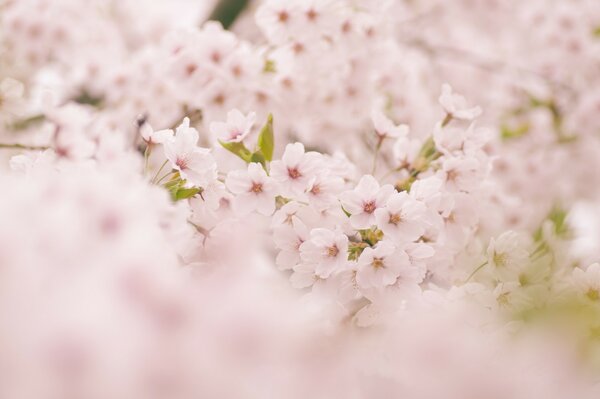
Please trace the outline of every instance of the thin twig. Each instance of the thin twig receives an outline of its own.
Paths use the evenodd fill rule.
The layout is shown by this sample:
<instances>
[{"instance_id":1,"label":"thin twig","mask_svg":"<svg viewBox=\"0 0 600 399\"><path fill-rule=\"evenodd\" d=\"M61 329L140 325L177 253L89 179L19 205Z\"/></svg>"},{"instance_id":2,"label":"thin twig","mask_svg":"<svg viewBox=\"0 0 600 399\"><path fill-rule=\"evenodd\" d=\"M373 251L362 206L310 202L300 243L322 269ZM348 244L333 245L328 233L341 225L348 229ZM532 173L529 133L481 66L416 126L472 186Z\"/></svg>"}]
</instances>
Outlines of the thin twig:
<instances>
[{"instance_id":1,"label":"thin twig","mask_svg":"<svg viewBox=\"0 0 600 399\"><path fill-rule=\"evenodd\" d=\"M38 151L42 151L46 150L50 148L49 146L39 146L27 145L16 143L11 144L5 143L0 143L0 148L3 149L18 149L27 150Z\"/></svg>"}]
</instances>

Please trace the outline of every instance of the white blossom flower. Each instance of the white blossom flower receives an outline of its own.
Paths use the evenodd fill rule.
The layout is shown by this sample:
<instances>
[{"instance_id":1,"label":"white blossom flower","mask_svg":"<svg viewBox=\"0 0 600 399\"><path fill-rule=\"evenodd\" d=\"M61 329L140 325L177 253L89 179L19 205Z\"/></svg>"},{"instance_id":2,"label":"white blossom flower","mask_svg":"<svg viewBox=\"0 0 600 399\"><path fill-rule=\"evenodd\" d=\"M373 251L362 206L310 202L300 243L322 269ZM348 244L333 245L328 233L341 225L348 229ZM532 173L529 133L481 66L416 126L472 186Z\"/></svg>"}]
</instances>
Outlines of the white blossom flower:
<instances>
[{"instance_id":1,"label":"white blossom flower","mask_svg":"<svg viewBox=\"0 0 600 399\"><path fill-rule=\"evenodd\" d=\"M256 115L253 111L245 115L237 109L235 109L228 112L226 122L212 122L210 125L210 132L214 135L221 141L227 143L243 141L250 133L255 122Z\"/></svg>"},{"instance_id":2,"label":"white blossom flower","mask_svg":"<svg viewBox=\"0 0 600 399\"><path fill-rule=\"evenodd\" d=\"M334 175L326 171L322 171L313 176L308 183L305 193L309 203L313 207L317 210L320 211L330 208L333 206L337 205L337 196L344 186L344 182L342 178Z\"/></svg>"},{"instance_id":3,"label":"white blossom flower","mask_svg":"<svg viewBox=\"0 0 600 399\"><path fill-rule=\"evenodd\" d=\"M273 233L273 238L276 246L280 251L277 256L275 261L278 267L284 270L290 269L300 263L300 247L305 241L309 239L309 230L305 224L293 215L294 221L292 226L282 226L275 229Z\"/></svg>"},{"instance_id":4,"label":"white blossom flower","mask_svg":"<svg viewBox=\"0 0 600 399\"><path fill-rule=\"evenodd\" d=\"M412 198L405 192L391 194L383 208L378 208L375 212L376 224L383 232L385 236L396 242L404 243L414 241L421 237L425 231L425 225L422 221L426 211L425 204Z\"/></svg>"},{"instance_id":5,"label":"white blossom flower","mask_svg":"<svg viewBox=\"0 0 600 399\"><path fill-rule=\"evenodd\" d=\"M166 140L163 145L166 158L170 163L172 168L178 171L181 177L193 185L201 187L208 185L217 177L217 172L216 163L209 149L198 147L197 144L199 136L197 130L189 126L189 118L185 118L182 123L177 129L173 140Z\"/></svg>"},{"instance_id":6,"label":"white blossom flower","mask_svg":"<svg viewBox=\"0 0 600 399\"><path fill-rule=\"evenodd\" d=\"M361 179L356 187L352 190L343 192L340 196L341 202L345 210L351 214L350 219L350 224L357 229L365 229L369 228L376 223L375 212L378 208L385 206L387 200L395 191L393 187L388 184L381 186L373 176L369 175L365 175Z\"/></svg>"},{"instance_id":7,"label":"white blossom flower","mask_svg":"<svg viewBox=\"0 0 600 399\"><path fill-rule=\"evenodd\" d=\"M305 153L304 144L297 143L287 145L281 160L273 161L270 166L270 173L273 178L279 182L282 196L293 198L302 195L308 186L309 181L314 175L319 165L319 154L312 152Z\"/></svg>"},{"instance_id":8,"label":"white blossom flower","mask_svg":"<svg viewBox=\"0 0 600 399\"><path fill-rule=\"evenodd\" d=\"M491 238L487 250L488 264L498 273L503 276L510 276L514 277L529 261L529 252L527 249L529 242L523 235L513 231L506 231L496 238Z\"/></svg>"},{"instance_id":9,"label":"white blossom flower","mask_svg":"<svg viewBox=\"0 0 600 399\"><path fill-rule=\"evenodd\" d=\"M266 173L260 164L256 163L249 163L247 170L236 170L228 173L226 181L226 186L235 196L233 200L233 209L237 214L242 215L255 211L267 216L272 215L275 209L276 183Z\"/></svg>"},{"instance_id":10,"label":"white blossom flower","mask_svg":"<svg viewBox=\"0 0 600 399\"><path fill-rule=\"evenodd\" d=\"M358 260L358 267L356 280L360 288L379 288L396 283L396 281L401 274L403 269L410 267L410 263L408 255L403 251L398 249L394 244L387 240L382 240L374 248L368 247L363 250Z\"/></svg>"},{"instance_id":11,"label":"white blossom flower","mask_svg":"<svg viewBox=\"0 0 600 399\"><path fill-rule=\"evenodd\" d=\"M407 136L409 132L409 127L404 124L397 125L387 117L384 113L376 109L371 112L371 119L374 126L375 132L381 141L386 138L390 138L394 139L403 138Z\"/></svg>"},{"instance_id":12,"label":"white blossom flower","mask_svg":"<svg viewBox=\"0 0 600 399\"><path fill-rule=\"evenodd\" d=\"M443 160L442 169L440 172L445 178L447 188L451 191L462 191L469 192L474 190L480 184L482 172L480 167L480 163L475 157L451 157Z\"/></svg>"},{"instance_id":13,"label":"white blossom flower","mask_svg":"<svg viewBox=\"0 0 600 399\"><path fill-rule=\"evenodd\" d=\"M344 270L348 262L347 258L348 256L348 237L344 234L340 232L322 228L316 228L310 231L310 239L304 242L300 247L300 254L303 263L314 264L315 273L322 278L327 278L334 272Z\"/></svg>"},{"instance_id":14,"label":"white blossom flower","mask_svg":"<svg viewBox=\"0 0 600 399\"><path fill-rule=\"evenodd\" d=\"M439 102L447 114L454 118L468 120L476 119L481 113L481 108L477 106L469 108L465 98L458 94L454 93L450 85L444 84L442 87L442 93L439 98Z\"/></svg>"},{"instance_id":15,"label":"white blossom flower","mask_svg":"<svg viewBox=\"0 0 600 399\"><path fill-rule=\"evenodd\" d=\"M593 301L600 301L600 263L593 263L585 269L578 268L574 268L572 276L576 286L587 298Z\"/></svg>"},{"instance_id":16,"label":"white blossom flower","mask_svg":"<svg viewBox=\"0 0 600 399\"><path fill-rule=\"evenodd\" d=\"M154 131L151 125L146 122L140 128L140 134L145 142L149 144L163 144L174 139L174 134L173 130L169 129Z\"/></svg>"}]
</instances>

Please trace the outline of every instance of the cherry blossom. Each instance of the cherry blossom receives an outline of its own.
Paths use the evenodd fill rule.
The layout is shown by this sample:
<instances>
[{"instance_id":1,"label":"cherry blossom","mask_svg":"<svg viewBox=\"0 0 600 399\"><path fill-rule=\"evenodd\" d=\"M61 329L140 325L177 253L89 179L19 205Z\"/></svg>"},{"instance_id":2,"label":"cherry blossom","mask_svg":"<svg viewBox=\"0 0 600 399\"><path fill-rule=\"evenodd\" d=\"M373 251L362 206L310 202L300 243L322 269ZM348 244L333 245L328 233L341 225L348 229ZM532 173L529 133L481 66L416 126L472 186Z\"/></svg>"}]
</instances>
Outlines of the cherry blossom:
<instances>
[{"instance_id":1,"label":"cherry blossom","mask_svg":"<svg viewBox=\"0 0 600 399\"><path fill-rule=\"evenodd\" d=\"M300 245L300 255L303 263L313 265L316 275L322 278L328 278L333 272L342 271L346 268L347 262L348 237L342 233L321 228L311 230L309 239Z\"/></svg>"},{"instance_id":2,"label":"cherry blossom","mask_svg":"<svg viewBox=\"0 0 600 399\"><path fill-rule=\"evenodd\" d=\"M271 215L275 210L275 195L277 190L276 183L266 173L260 164L256 163L249 163L247 170L238 170L230 172L227 176L226 183L227 187L235 196L233 199L233 209L240 215L244 215L256 211L264 215Z\"/></svg>"},{"instance_id":3,"label":"cherry blossom","mask_svg":"<svg viewBox=\"0 0 600 399\"><path fill-rule=\"evenodd\" d=\"M304 144L298 143L288 144L282 156L281 160L276 160L271 163L271 176L280 183L281 190L283 196L294 198L294 197L301 196L308 187L310 179L314 176L319 165L320 158L317 153L305 152Z\"/></svg>"},{"instance_id":4,"label":"cherry blossom","mask_svg":"<svg viewBox=\"0 0 600 399\"><path fill-rule=\"evenodd\" d=\"M185 118L181 125L177 129L172 140L166 140L163 145L166 158L170 163L172 168L178 171L182 178L188 180L191 184L202 187L207 185L216 178L217 173L216 168L216 164L209 149L198 147L197 144L199 137L197 130L191 127L189 119Z\"/></svg>"},{"instance_id":5,"label":"cherry blossom","mask_svg":"<svg viewBox=\"0 0 600 399\"><path fill-rule=\"evenodd\" d=\"M247 115L242 114L239 110L235 109L228 112L226 122L212 122L210 126L210 131L220 140L227 143L243 141L250 133L255 121L256 114L252 112Z\"/></svg>"},{"instance_id":6,"label":"cherry blossom","mask_svg":"<svg viewBox=\"0 0 600 399\"><path fill-rule=\"evenodd\" d=\"M380 242L373 248L367 248L363 251L358 260L358 270L356 276L356 280L360 288L382 288L388 285L394 284L402 273L402 269L411 267L408 256L404 251L400 250L391 242L385 240Z\"/></svg>"},{"instance_id":7,"label":"cherry blossom","mask_svg":"<svg viewBox=\"0 0 600 399\"><path fill-rule=\"evenodd\" d=\"M402 243L414 241L421 237L425 231L425 226L423 223L426 208L424 204L411 198L406 192L391 194L384 207L376 209L375 214L377 225L383 232L388 237L393 241Z\"/></svg>"},{"instance_id":8,"label":"cherry blossom","mask_svg":"<svg viewBox=\"0 0 600 399\"><path fill-rule=\"evenodd\" d=\"M364 175L361 179L355 189L344 192L340 195L341 202L345 210L350 213L350 222L353 227L359 229L364 229L369 228L376 223L375 211L383 207L388 199L395 190L391 185L386 185L380 186L376 179L370 175Z\"/></svg>"}]
</instances>

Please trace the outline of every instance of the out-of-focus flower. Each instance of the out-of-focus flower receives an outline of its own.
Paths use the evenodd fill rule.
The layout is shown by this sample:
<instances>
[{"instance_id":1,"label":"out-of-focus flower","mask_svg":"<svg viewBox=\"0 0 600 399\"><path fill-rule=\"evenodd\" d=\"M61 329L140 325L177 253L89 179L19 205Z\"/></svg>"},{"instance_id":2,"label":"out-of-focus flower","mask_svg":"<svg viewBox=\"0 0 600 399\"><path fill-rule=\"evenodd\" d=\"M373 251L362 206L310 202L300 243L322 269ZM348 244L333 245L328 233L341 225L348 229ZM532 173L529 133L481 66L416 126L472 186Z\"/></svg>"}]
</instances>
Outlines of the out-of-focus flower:
<instances>
[{"instance_id":1,"label":"out-of-focus flower","mask_svg":"<svg viewBox=\"0 0 600 399\"><path fill-rule=\"evenodd\" d=\"M377 136L381 139L389 138L394 139L403 138L407 136L409 132L409 127L403 124L397 125L393 123L384 113L378 110L373 110L371 114L371 119L374 126L375 132Z\"/></svg>"},{"instance_id":2,"label":"out-of-focus flower","mask_svg":"<svg viewBox=\"0 0 600 399\"><path fill-rule=\"evenodd\" d=\"M250 133L255 121L256 115L253 111L245 115L237 109L235 109L228 112L226 122L212 122L210 125L210 131L221 141L227 143L240 142L244 140Z\"/></svg>"},{"instance_id":3,"label":"out-of-focus flower","mask_svg":"<svg viewBox=\"0 0 600 399\"><path fill-rule=\"evenodd\" d=\"M516 276L529 261L529 252L527 248L529 244L528 240L519 233L512 231L508 231L495 238L491 239L487 249L488 264L499 274L505 276Z\"/></svg>"},{"instance_id":4,"label":"out-of-focus flower","mask_svg":"<svg viewBox=\"0 0 600 399\"><path fill-rule=\"evenodd\" d=\"M595 263L590 265L584 270L580 268L575 268L573 271L573 279L578 289L589 299L593 301L600 301L600 263Z\"/></svg>"},{"instance_id":5,"label":"out-of-focus flower","mask_svg":"<svg viewBox=\"0 0 600 399\"><path fill-rule=\"evenodd\" d=\"M461 95L454 93L450 85L444 84L442 87L442 93L439 98L439 102L447 114L454 118L468 120L476 119L481 113L481 108L477 106L469 108L466 99Z\"/></svg>"}]
</instances>

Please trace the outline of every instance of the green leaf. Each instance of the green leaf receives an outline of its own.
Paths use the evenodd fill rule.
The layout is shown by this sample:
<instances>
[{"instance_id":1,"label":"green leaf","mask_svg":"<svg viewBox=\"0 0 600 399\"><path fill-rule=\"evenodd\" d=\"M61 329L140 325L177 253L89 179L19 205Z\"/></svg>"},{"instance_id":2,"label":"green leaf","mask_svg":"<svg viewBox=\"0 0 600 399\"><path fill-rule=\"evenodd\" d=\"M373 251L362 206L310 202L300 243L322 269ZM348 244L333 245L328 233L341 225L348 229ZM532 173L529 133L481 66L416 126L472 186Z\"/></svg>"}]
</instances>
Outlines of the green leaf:
<instances>
[{"instance_id":1,"label":"green leaf","mask_svg":"<svg viewBox=\"0 0 600 399\"><path fill-rule=\"evenodd\" d=\"M271 161L273 156L274 144L273 119L272 114L269 114L267 122L263 127L260 132L258 139L258 148L260 152L264 157L266 161Z\"/></svg>"},{"instance_id":2,"label":"green leaf","mask_svg":"<svg viewBox=\"0 0 600 399\"><path fill-rule=\"evenodd\" d=\"M251 158L251 162L260 163L264 167L266 163L265 157L264 156L260 150L252 154Z\"/></svg>"},{"instance_id":3,"label":"green leaf","mask_svg":"<svg viewBox=\"0 0 600 399\"><path fill-rule=\"evenodd\" d=\"M219 141L222 147L226 149L248 163L252 162L252 158L253 154L248 150L242 142L225 142Z\"/></svg>"},{"instance_id":4,"label":"green leaf","mask_svg":"<svg viewBox=\"0 0 600 399\"><path fill-rule=\"evenodd\" d=\"M99 108L103 105L104 98L100 96L95 96L91 94L84 90L72 99L74 102L85 105L88 105Z\"/></svg>"},{"instance_id":5,"label":"green leaf","mask_svg":"<svg viewBox=\"0 0 600 399\"><path fill-rule=\"evenodd\" d=\"M250 0L220 0L216 5L212 11L208 19L209 20L219 21L225 29L229 28L234 22L246 7Z\"/></svg>"},{"instance_id":6,"label":"green leaf","mask_svg":"<svg viewBox=\"0 0 600 399\"><path fill-rule=\"evenodd\" d=\"M511 128L507 125L501 125L501 137L503 140L507 140L521 137L528 133L530 129L529 123L523 123L518 126L514 128Z\"/></svg>"},{"instance_id":7,"label":"green leaf","mask_svg":"<svg viewBox=\"0 0 600 399\"><path fill-rule=\"evenodd\" d=\"M203 191L203 189L198 187L194 187L188 188L185 187L186 181L178 176L170 180L163 185L169 192L173 201L177 201L190 198Z\"/></svg>"},{"instance_id":8,"label":"green leaf","mask_svg":"<svg viewBox=\"0 0 600 399\"><path fill-rule=\"evenodd\" d=\"M202 189L197 187L193 187L191 188L180 188L174 193L172 193L172 197L174 201L177 201L186 199L190 198L194 196L202 191Z\"/></svg>"}]
</instances>

